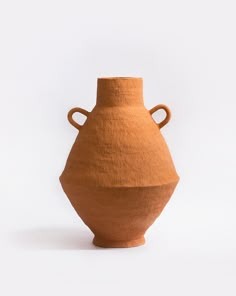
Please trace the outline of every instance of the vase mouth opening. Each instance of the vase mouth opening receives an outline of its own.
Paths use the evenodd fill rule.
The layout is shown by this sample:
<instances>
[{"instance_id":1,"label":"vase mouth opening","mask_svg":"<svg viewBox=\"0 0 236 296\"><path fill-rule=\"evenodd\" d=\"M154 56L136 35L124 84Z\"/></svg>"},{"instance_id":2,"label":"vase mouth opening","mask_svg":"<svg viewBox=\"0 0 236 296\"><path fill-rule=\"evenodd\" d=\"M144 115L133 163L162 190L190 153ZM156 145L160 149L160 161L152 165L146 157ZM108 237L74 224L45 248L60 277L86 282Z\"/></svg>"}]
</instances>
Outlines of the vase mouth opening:
<instances>
[{"instance_id":1,"label":"vase mouth opening","mask_svg":"<svg viewBox=\"0 0 236 296\"><path fill-rule=\"evenodd\" d=\"M127 77L123 76L125 77L119 76L121 77L99 77L98 80L142 80L142 78L140 77Z\"/></svg>"}]
</instances>

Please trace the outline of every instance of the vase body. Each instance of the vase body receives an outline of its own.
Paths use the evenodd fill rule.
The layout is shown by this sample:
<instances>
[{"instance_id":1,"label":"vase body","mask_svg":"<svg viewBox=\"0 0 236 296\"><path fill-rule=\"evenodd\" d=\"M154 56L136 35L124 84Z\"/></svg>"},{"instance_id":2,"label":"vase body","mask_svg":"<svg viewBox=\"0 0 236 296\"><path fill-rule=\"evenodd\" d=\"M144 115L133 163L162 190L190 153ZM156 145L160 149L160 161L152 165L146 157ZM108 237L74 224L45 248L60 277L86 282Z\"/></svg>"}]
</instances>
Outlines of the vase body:
<instances>
[{"instance_id":1,"label":"vase body","mask_svg":"<svg viewBox=\"0 0 236 296\"><path fill-rule=\"evenodd\" d=\"M159 129L166 124L170 117L169 109L163 105L159 105L150 111L145 108L143 101L143 82L141 78L99 78L97 88L97 103L91 112L78 108L72 109L68 115L68 119L79 131L78 135L69 154L64 170L60 178L61 184L73 207L84 222L95 235L94 244L103 247L129 247L141 245L145 242L144 237L145 232L160 214L171 196L179 180L169 150ZM151 116L154 111L163 108L166 112L166 119L158 125ZM82 127L72 119L73 112L80 112L88 117Z\"/></svg>"}]
</instances>

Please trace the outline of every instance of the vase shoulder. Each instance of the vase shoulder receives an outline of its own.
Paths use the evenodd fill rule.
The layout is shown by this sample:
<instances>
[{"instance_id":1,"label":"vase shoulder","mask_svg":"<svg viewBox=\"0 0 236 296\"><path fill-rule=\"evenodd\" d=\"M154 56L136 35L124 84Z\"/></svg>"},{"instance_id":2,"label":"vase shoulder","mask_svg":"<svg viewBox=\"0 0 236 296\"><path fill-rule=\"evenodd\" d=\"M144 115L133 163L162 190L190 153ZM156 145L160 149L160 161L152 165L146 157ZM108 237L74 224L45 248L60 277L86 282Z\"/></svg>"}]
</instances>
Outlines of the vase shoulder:
<instances>
[{"instance_id":1,"label":"vase shoulder","mask_svg":"<svg viewBox=\"0 0 236 296\"><path fill-rule=\"evenodd\" d=\"M175 181L178 177L175 170L169 150L160 130L148 111L144 106L102 107L96 106L89 115L83 127L80 131L70 152L63 175L64 182L68 182L79 185L108 187L156 186L170 182Z\"/></svg>"}]
</instances>

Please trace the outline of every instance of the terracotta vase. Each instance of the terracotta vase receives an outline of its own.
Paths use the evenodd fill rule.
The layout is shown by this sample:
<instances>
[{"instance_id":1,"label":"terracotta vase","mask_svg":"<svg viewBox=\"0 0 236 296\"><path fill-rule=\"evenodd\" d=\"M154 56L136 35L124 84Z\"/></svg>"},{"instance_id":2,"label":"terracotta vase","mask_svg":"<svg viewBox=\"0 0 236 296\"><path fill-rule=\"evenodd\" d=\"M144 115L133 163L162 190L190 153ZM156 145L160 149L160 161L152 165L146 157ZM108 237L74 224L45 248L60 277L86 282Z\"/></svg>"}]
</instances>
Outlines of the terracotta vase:
<instances>
[{"instance_id":1,"label":"terracotta vase","mask_svg":"<svg viewBox=\"0 0 236 296\"><path fill-rule=\"evenodd\" d=\"M65 169L60 177L61 184L73 207L84 222L95 235L93 243L101 247L132 247L144 244L144 233L160 214L171 196L179 180L167 146L159 130L170 120L170 110L164 105L158 105L150 110L145 109L143 98L143 83L142 78L110 77L112 78L99 78L97 84L97 99L95 107L89 112L81 108L73 108L68 114L68 120L79 132L66 163ZM157 124L152 117L153 113L162 108L166 114L165 120ZM77 111L88 117L83 125L76 123L72 117Z\"/></svg>"}]
</instances>

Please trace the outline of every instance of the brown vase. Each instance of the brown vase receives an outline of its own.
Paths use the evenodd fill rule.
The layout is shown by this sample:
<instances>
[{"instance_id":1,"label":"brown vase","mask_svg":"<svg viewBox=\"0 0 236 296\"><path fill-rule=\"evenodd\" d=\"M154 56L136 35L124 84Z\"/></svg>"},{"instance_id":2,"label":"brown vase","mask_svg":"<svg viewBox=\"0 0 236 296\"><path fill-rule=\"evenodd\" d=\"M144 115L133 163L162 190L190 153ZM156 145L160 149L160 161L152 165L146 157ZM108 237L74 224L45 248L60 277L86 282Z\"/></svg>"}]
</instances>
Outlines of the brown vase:
<instances>
[{"instance_id":1,"label":"brown vase","mask_svg":"<svg viewBox=\"0 0 236 296\"><path fill-rule=\"evenodd\" d=\"M68 114L68 120L79 132L66 163L65 169L60 177L61 184L73 207L84 222L95 235L93 243L101 247L132 247L144 244L144 233L160 214L171 196L179 180L167 146L159 130L170 120L170 110L164 105L158 105L150 110L145 109L143 98L143 83L142 78L110 77L112 78L99 78L97 84L97 103L91 112L78 108L73 108ZM166 112L166 118L160 123L156 123L151 115L160 108ZM88 117L82 126L75 122L72 116L75 112L79 112Z\"/></svg>"}]
</instances>

